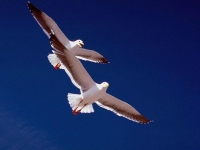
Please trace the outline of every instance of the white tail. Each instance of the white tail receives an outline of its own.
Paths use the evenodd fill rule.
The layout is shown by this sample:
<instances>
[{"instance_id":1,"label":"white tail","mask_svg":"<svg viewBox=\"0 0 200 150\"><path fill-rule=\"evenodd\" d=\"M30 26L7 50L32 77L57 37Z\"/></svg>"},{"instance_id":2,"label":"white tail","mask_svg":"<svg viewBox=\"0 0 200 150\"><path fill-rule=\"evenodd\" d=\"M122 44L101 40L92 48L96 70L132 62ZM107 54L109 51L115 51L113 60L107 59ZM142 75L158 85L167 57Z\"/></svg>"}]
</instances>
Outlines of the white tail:
<instances>
[{"instance_id":1,"label":"white tail","mask_svg":"<svg viewBox=\"0 0 200 150\"><path fill-rule=\"evenodd\" d=\"M80 111L82 113L89 113L94 112L94 110L92 104L91 104L84 106L85 105L83 100L83 104L82 102L82 98L81 95L77 94L68 93L68 95L67 95L69 103L73 111L78 112Z\"/></svg>"},{"instance_id":2,"label":"white tail","mask_svg":"<svg viewBox=\"0 0 200 150\"><path fill-rule=\"evenodd\" d=\"M90 113L94 112L94 110L92 104L88 105L86 105L81 111L81 113Z\"/></svg>"},{"instance_id":3,"label":"white tail","mask_svg":"<svg viewBox=\"0 0 200 150\"><path fill-rule=\"evenodd\" d=\"M56 55L57 54L50 54L47 56L49 61L51 64L52 65L53 65L55 69L59 69L60 67L60 69L64 69L63 66L60 61Z\"/></svg>"},{"instance_id":4,"label":"white tail","mask_svg":"<svg viewBox=\"0 0 200 150\"><path fill-rule=\"evenodd\" d=\"M68 95L67 95L69 103L72 109L73 110L77 108L81 101L82 100L81 95L77 94L68 93Z\"/></svg>"}]
</instances>

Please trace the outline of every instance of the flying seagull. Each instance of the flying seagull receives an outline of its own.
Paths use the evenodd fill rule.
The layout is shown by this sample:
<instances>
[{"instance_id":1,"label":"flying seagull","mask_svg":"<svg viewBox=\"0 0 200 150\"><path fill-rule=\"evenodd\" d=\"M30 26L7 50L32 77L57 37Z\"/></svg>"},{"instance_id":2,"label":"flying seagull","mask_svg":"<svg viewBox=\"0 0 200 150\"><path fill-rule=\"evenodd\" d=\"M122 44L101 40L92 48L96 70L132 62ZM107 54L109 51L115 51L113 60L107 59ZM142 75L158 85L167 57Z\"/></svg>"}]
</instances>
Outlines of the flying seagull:
<instances>
[{"instance_id":1,"label":"flying seagull","mask_svg":"<svg viewBox=\"0 0 200 150\"><path fill-rule=\"evenodd\" d=\"M44 32L49 38L49 36L52 29L59 40L66 48L67 49L71 51L76 57L80 59L97 63L100 63L105 64L110 62L107 59L97 52L93 50L90 50L82 48L82 47L84 44L82 40L70 41L61 30L52 18L28 1L27 6L28 4L28 8L33 16ZM55 70L56 69L62 68L59 60L54 53L51 55L51 59L54 63Z\"/></svg>"},{"instance_id":2,"label":"flying seagull","mask_svg":"<svg viewBox=\"0 0 200 150\"><path fill-rule=\"evenodd\" d=\"M74 114L78 114L79 112L84 113L89 113L94 112L93 106L92 105L94 102L101 107L114 112L115 113L119 116L122 116L128 119L139 123L144 124L151 122L151 121L140 114L137 110L127 103L126 103L107 93L106 91L109 85L106 81L100 84L95 83L91 77L85 69L80 61L62 44L52 30L50 34L50 42L51 46L54 50L53 51L54 54L59 58L60 62L64 68L63 68L66 72L75 86L80 89L80 94L76 94L68 93L68 100Z\"/></svg>"}]
</instances>

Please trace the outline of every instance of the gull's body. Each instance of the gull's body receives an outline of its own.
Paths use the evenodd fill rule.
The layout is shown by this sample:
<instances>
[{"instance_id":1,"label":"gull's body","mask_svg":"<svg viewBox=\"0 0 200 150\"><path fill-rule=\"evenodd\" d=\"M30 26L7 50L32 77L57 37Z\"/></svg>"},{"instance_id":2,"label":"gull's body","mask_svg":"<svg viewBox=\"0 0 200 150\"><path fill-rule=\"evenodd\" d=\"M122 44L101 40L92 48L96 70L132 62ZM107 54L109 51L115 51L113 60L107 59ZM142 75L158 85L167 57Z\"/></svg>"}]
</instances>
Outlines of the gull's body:
<instances>
[{"instance_id":1,"label":"gull's body","mask_svg":"<svg viewBox=\"0 0 200 150\"><path fill-rule=\"evenodd\" d=\"M107 93L106 91L108 87L109 86L107 82L104 82L100 84L95 83L91 77L85 69L79 60L69 51L66 48L59 40L56 36L53 32L50 34L50 38L51 46L55 49L54 53L59 59L64 69L70 78L72 82L76 87L80 89L81 94L73 94L69 93L68 96L69 103L72 108L74 114L76 114L80 112L83 113L89 113L94 112L93 106L92 105L94 102L99 105L99 106L112 111L118 115L118 116L122 116L128 119L142 124L149 123L150 121L139 113L137 110L130 105L122 101Z\"/></svg>"},{"instance_id":2,"label":"gull's body","mask_svg":"<svg viewBox=\"0 0 200 150\"><path fill-rule=\"evenodd\" d=\"M70 41L61 30L52 18L50 17L45 13L36 7L28 1L28 7L31 13L46 35L49 37L51 30L53 30L59 41L65 46L67 50L71 51L77 58L88 61L105 64L110 62L100 54L99 53L95 51L82 48L82 47L84 44L82 40ZM54 61L54 66L57 70L56 65L60 62L58 58L57 58L55 54L52 54L52 61ZM62 67L63 66L59 67L62 68Z\"/></svg>"}]
</instances>

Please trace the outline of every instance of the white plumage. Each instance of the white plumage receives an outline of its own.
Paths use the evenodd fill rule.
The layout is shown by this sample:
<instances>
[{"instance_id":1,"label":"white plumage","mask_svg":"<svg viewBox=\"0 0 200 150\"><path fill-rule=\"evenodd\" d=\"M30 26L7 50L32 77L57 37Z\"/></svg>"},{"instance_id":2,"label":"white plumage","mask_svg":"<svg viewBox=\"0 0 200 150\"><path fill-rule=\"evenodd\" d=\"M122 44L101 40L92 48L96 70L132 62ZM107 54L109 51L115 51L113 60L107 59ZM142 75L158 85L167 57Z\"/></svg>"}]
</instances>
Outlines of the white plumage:
<instances>
[{"instance_id":1,"label":"white plumage","mask_svg":"<svg viewBox=\"0 0 200 150\"><path fill-rule=\"evenodd\" d=\"M50 35L50 41L51 45L55 50L54 52L56 56L60 61L64 67L63 68L66 72L75 86L80 89L81 94L73 94L69 93L68 95L68 99L69 103L72 108L74 114L76 114L80 112L83 113L89 113L94 112L92 105L94 102L101 107L114 112L115 113L119 116L122 116L130 120L143 124L151 122L151 121L143 116L134 108L130 105L122 101L107 93L106 91L109 85L106 81L100 84L95 83L91 77L85 69L79 60L63 45L52 31ZM51 53L48 57L49 60L51 60ZM54 62L50 61L51 65Z\"/></svg>"},{"instance_id":2,"label":"white plumage","mask_svg":"<svg viewBox=\"0 0 200 150\"><path fill-rule=\"evenodd\" d=\"M53 30L59 41L69 50L77 57L80 59L97 63L100 63L105 64L110 62L107 59L97 52L93 50L90 50L82 48L82 47L84 44L82 40L70 41L61 30L52 18L28 1L28 7L31 13L46 35L49 37L51 30ZM62 69L62 66L55 66L60 62L58 61L60 60L56 59L57 64L55 63L53 63L55 68L58 69ZM52 54L52 56L55 56L55 54Z\"/></svg>"}]
</instances>

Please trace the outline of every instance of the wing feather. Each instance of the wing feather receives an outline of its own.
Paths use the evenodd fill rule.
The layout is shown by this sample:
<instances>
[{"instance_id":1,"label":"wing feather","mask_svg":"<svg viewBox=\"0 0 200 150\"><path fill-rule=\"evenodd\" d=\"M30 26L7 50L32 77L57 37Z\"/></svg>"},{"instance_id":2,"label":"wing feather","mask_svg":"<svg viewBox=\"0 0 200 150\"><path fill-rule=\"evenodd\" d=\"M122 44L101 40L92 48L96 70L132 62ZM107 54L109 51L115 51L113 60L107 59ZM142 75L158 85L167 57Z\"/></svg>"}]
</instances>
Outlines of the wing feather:
<instances>
[{"instance_id":1,"label":"wing feather","mask_svg":"<svg viewBox=\"0 0 200 150\"><path fill-rule=\"evenodd\" d=\"M99 105L99 106L108 110L112 111L118 115L118 116L122 116L130 120L134 121L138 123L145 124L151 122L151 121L140 114L137 110L127 103L120 100L111 95L106 93L102 98L95 102Z\"/></svg>"},{"instance_id":2,"label":"wing feather","mask_svg":"<svg viewBox=\"0 0 200 150\"><path fill-rule=\"evenodd\" d=\"M53 19L50 17L45 13L39 9L38 8L28 1L28 3L27 4L30 11L33 16L37 22L43 30L45 34L49 37L49 36L51 32L52 29L59 40L64 46L68 45L69 41L69 40L60 29Z\"/></svg>"},{"instance_id":3,"label":"wing feather","mask_svg":"<svg viewBox=\"0 0 200 150\"><path fill-rule=\"evenodd\" d=\"M54 20L45 13L39 9L31 3L28 0L27 6L28 4L28 9L29 9L34 18L40 26L46 35L49 37L52 29L54 32L54 33L58 39L65 47L68 45L70 40L69 40L61 30ZM84 48L78 48L77 52L75 55L79 58L83 60L87 60L93 62L105 64L110 62L100 54L92 50L82 49Z\"/></svg>"},{"instance_id":4,"label":"wing feather","mask_svg":"<svg viewBox=\"0 0 200 150\"><path fill-rule=\"evenodd\" d=\"M92 87L95 83L91 77L85 69L79 60L68 50L63 46L54 34L50 34L50 43L51 45L56 51L53 52L56 54L60 61L63 66L65 66L66 69L65 70L74 85L79 88L83 91L86 91Z\"/></svg>"},{"instance_id":5,"label":"wing feather","mask_svg":"<svg viewBox=\"0 0 200 150\"><path fill-rule=\"evenodd\" d=\"M77 58L84 60L93 62L98 63L105 64L110 62L103 56L97 52L93 50L90 50L82 48L78 48L75 54Z\"/></svg>"}]
</instances>

